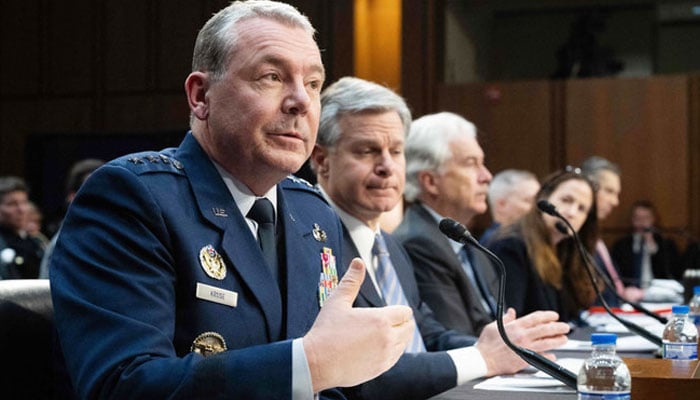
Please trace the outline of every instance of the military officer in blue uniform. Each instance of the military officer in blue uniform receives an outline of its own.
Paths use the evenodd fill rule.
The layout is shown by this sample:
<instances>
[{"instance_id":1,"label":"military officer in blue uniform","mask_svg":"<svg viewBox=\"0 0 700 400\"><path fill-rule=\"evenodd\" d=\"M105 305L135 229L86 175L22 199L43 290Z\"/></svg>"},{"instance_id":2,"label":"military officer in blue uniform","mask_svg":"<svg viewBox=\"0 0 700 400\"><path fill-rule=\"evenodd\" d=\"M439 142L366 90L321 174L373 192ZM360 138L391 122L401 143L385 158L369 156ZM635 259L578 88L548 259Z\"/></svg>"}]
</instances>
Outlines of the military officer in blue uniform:
<instances>
[{"instance_id":1,"label":"military officer in blue uniform","mask_svg":"<svg viewBox=\"0 0 700 400\"><path fill-rule=\"evenodd\" d=\"M185 83L192 128L178 148L128 155L112 161L94 172L81 188L64 221L51 262L50 275L58 336L73 385L80 398L150 399L159 398L294 399L343 398L336 387L356 385L388 370L401 355L415 327L410 308L402 306L372 310L351 308L364 276L364 263L355 259L344 277L337 276L336 256L341 253L341 226L336 215L314 188L289 174L299 168L311 153L318 127L324 71L310 22L289 5L266 1L235 2L212 17L200 31L195 46L193 68Z\"/></svg>"}]
</instances>

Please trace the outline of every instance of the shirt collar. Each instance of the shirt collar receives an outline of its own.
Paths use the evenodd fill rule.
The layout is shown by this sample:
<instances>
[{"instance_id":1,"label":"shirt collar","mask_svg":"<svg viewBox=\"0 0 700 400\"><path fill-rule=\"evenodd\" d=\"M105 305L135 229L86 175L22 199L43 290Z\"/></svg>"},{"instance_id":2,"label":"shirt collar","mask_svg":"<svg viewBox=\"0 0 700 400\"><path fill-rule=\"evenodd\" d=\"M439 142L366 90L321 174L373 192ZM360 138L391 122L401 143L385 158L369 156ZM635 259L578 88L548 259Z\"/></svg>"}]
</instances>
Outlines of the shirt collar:
<instances>
[{"instance_id":1,"label":"shirt collar","mask_svg":"<svg viewBox=\"0 0 700 400\"><path fill-rule=\"evenodd\" d=\"M360 256L367 265L372 265L372 250L376 234L381 234L380 230L374 231L366 224L338 207L334 203L320 185L317 186L321 193L331 205L337 213L348 232L359 253Z\"/></svg>"},{"instance_id":2,"label":"shirt collar","mask_svg":"<svg viewBox=\"0 0 700 400\"><path fill-rule=\"evenodd\" d=\"M248 187L226 171L218 164L212 160L213 163L222 178L233 198L242 215L246 216L252 207L256 199L261 198L252 193L252 192ZM277 215L277 184L271 188L262 196L270 200Z\"/></svg>"},{"instance_id":3,"label":"shirt collar","mask_svg":"<svg viewBox=\"0 0 700 400\"><path fill-rule=\"evenodd\" d=\"M445 218L429 206L421 202L421 206L423 206L438 224ZM455 241L450 238L448 238L450 245L455 253L458 255L464 246L462 243Z\"/></svg>"}]
</instances>

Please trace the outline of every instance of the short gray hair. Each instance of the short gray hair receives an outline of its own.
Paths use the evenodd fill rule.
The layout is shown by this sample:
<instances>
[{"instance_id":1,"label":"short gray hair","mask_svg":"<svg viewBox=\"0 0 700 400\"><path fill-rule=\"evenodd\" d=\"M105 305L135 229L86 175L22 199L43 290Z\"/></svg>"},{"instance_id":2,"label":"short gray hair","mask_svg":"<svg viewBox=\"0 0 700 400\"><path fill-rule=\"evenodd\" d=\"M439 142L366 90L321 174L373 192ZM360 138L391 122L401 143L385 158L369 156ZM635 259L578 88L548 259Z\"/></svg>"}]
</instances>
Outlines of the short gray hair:
<instances>
[{"instance_id":1,"label":"short gray hair","mask_svg":"<svg viewBox=\"0 0 700 400\"><path fill-rule=\"evenodd\" d=\"M488 191L488 198L489 206L493 211L496 201L509 195L513 192L514 186L523 181L532 181L539 182L535 174L527 170L511 169L506 169L495 175L490 183Z\"/></svg>"},{"instance_id":2,"label":"short gray hair","mask_svg":"<svg viewBox=\"0 0 700 400\"><path fill-rule=\"evenodd\" d=\"M597 183L598 183L599 177L598 176L601 171L609 171L613 173L618 176L621 176L621 171L620 167L616 164L602 157L598 156L591 156L582 163L581 167L581 171L590 179Z\"/></svg>"},{"instance_id":3,"label":"short gray hair","mask_svg":"<svg viewBox=\"0 0 700 400\"><path fill-rule=\"evenodd\" d=\"M275 1L261 0L251 0L247 1L235 1L212 16L200 30L195 43L192 64L192 71L210 72L214 81L220 80L226 72L227 64L235 50L238 37L235 27L239 22L253 18L263 18L273 20L289 26L302 28L313 37L315 35L315 31L308 18L291 5Z\"/></svg>"},{"instance_id":4,"label":"short gray hair","mask_svg":"<svg viewBox=\"0 0 700 400\"><path fill-rule=\"evenodd\" d=\"M321 147L334 148L339 140L341 133L339 122L342 116L371 112L381 112L396 111L402 122L405 134L408 134L412 119L411 113L404 99L389 88L363 79L352 77L343 77L326 88L321 96L321 110L317 142Z\"/></svg>"},{"instance_id":5,"label":"short gray hair","mask_svg":"<svg viewBox=\"0 0 700 400\"><path fill-rule=\"evenodd\" d=\"M475 125L461 116L450 112L441 112L434 114L426 115L414 121L407 139L405 148L406 160L406 185L404 195L406 200L410 202L414 201L418 198L422 191L417 175L422 171L438 171L442 166L452 155L449 143L454 139L463 135L476 138L477 133Z\"/></svg>"}]
</instances>

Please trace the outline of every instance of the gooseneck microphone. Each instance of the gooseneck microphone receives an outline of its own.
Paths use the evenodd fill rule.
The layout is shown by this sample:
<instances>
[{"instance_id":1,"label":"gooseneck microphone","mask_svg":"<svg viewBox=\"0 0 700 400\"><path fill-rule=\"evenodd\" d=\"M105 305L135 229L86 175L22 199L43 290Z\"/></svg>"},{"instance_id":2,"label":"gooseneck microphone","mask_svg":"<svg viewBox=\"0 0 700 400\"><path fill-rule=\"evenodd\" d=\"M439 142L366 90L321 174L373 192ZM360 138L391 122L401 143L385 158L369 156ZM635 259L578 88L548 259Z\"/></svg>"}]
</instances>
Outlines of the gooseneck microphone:
<instances>
[{"instance_id":1,"label":"gooseneck microphone","mask_svg":"<svg viewBox=\"0 0 700 400\"><path fill-rule=\"evenodd\" d=\"M596 270L590 255L583 245L576 231L566 218L565 218L557 211L555 206L546 200L538 200L537 205L539 210L558 219L566 224L565 232L562 232L562 227L557 223L557 230L568 235L572 236L585 267L585 269L595 291L596 295L606 312L616 320L631 331L660 347L662 346L662 339L645 329L631 322L621 318L612 311L602 295L598 286L598 282L594 274ZM637 305L640 311L645 310L647 315L654 316L655 314L648 310L644 309L641 305ZM607 287L609 282L603 280ZM624 302L625 300L620 298Z\"/></svg>"},{"instance_id":2,"label":"gooseneck microphone","mask_svg":"<svg viewBox=\"0 0 700 400\"><path fill-rule=\"evenodd\" d=\"M605 285L616 298L621 302L630 304L635 310L653 318L654 319L665 325L668 321L666 318L649 310L637 302L629 301L625 299L617 293L617 290L609 279L604 274L597 274L602 280ZM555 228L564 235L571 236L569 229L560 219L555 224ZM594 259L587 250L583 248L586 254L586 256L589 260ZM545 200L543 204L543 207L548 208L544 203L551 204ZM555 216L557 215L549 214L551 215Z\"/></svg>"},{"instance_id":3,"label":"gooseneck microphone","mask_svg":"<svg viewBox=\"0 0 700 400\"><path fill-rule=\"evenodd\" d=\"M497 307L496 320L499 333L502 339L508 347L512 350L522 359L537 369L542 371L573 389L576 390L577 386L577 376L573 373L562 366L529 349L521 347L512 343L506 334L503 321L505 284L506 274L505 267L502 261L494 254L479 243L463 225L452 219L446 218L440 221L439 226L440 231L451 239L466 245L469 244L474 246L496 262L499 272L499 288L497 298Z\"/></svg>"}]
</instances>

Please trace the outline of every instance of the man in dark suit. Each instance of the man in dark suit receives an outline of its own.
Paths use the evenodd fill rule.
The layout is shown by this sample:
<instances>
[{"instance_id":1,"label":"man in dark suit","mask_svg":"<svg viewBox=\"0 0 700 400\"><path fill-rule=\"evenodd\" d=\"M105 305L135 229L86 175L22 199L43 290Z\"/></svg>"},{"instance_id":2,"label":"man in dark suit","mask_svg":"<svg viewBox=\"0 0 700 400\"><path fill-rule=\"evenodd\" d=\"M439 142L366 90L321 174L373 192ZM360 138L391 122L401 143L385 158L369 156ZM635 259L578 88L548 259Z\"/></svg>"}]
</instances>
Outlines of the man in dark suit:
<instances>
[{"instance_id":1,"label":"man in dark suit","mask_svg":"<svg viewBox=\"0 0 700 400\"><path fill-rule=\"evenodd\" d=\"M413 309L418 330L411 345L394 367L374 380L345 391L353 398L424 399L474 378L518 371L527 365L501 341L494 322L487 326L478 338L447 329L434 318L431 310L420 297L410 261L402 247L379 226L381 213L392 209L401 199L404 185L405 165L403 150L406 133L411 123L411 115L403 99L387 88L361 79L346 77L329 86L323 93L321 119L318 140L310 161L320 186L340 216L344 226L343 260L361 257L368 266L368 277L363 283L354 305L364 307L381 307L387 304L409 304ZM538 351L546 351L564 343L568 325L555 322L557 315L553 312L539 312L515 321L511 310L506 316L506 329L522 345Z\"/></svg>"},{"instance_id":2,"label":"man in dark suit","mask_svg":"<svg viewBox=\"0 0 700 400\"><path fill-rule=\"evenodd\" d=\"M599 223L605 220L619 204L619 197L621 190L621 170L619 166L604 158L597 156L592 156L582 162L581 169L598 187L596 191L596 212ZM595 265L612 285L603 290L602 295L607 304L611 306L620 306L620 298L634 302L640 301L644 294L643 290L631 285L625 286L618 269L604 241L600 237L596 243L594 255Z\"/></svg>"},{"instance_id":3,"label":"man in dark suit","mask_svg":"<svg viewBox=\"0 0 700 400\"><path fill-rule=\"evenodd\" d=\"M638 200L632 205L630 219L632 231L615 242L612 249L612 257L620 269L620 275L626 285L643 289L647 289L653 279L682 279L682 274L677 246L674 241L663 236L656 226L657 215L654 205L646 200Z\"/></svg>"},{"instance_id":4,"label":"man in dark suit","mask_svg":"<svg viewBox=\"0 0 700 400\"><path fill-rule=\"evenodd\" d=\"M362 261L354 261L340 283L336 259L342 252L341 225L335 213L312 186L287 174L297 170L310 155L317 134L324 69L309 21L286 3L262 2L234 2L211 18L199 33L194 52L193 71L185 81L192 128L178 148L129 155L110 162L93 173L74 200L64 222L51 263L50 274L56 325L69 373L80 398L301 399L343 397L335 387L355 385L379 375L395 363L415 329L411 309L401 305L370 310L350 308L366 272Z\"/></svg>"},{"instance_id":5,"label":"man in dark suit","mask_svg":"<svg viewBox=\"0 0 700 400\"><path fill-rule=\"evenodd\" d=\"M406 199L410 204L402 222L395 232L396 238L403 244L416 267L415 272L422 298L436 313L436 319L447 327L468 334L478 334L484 326L495 319L494 300L497 293L498 279L491 261L481 253L449 239L438 230L438 222L446 216L467 226L474 216L484 213L487 209L487 196L491 174L484 164L484 154L476 139L476 129L473 124L456 114L444 112L425 116L413 122L406 148L407 170Z\"/></svg>"}]
</instances>

